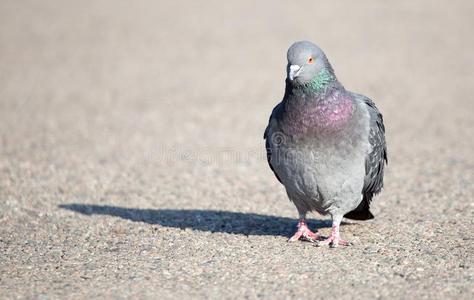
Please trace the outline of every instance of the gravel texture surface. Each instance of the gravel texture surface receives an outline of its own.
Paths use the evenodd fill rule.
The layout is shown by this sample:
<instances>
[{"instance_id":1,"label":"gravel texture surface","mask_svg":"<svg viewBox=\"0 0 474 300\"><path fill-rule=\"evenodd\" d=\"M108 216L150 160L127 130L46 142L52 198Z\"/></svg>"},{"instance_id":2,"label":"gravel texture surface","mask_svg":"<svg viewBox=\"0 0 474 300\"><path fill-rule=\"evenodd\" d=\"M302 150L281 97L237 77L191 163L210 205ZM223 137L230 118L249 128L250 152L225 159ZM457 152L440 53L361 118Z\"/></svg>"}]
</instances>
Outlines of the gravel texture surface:
<instances>
[{"instance_id":1,"label":"gravel texture surface","mask_svg":"<svg viewBox=\"0 0 474 300\"><path fill-rule=\"evenodd\" d=\"M302 2L204 1L6 1L0 1L0 298L177 298L337 298L472 299L474 295L474 87L474 38L473 1L372 1ZM272 108L283 96L287 47L299 39L310 39L324 48L340 80L349 89L371 96L384 114L389 148L389 162L384 193L373 201L374 221L348 223L341 228L341 235L355 245L336 249L314 247L310 242L286 243L295 228L297 212L266 164L262 135ZM328 235L330 223L327 218L312 214L311 226Z\"/></svg>"}]
</instances>

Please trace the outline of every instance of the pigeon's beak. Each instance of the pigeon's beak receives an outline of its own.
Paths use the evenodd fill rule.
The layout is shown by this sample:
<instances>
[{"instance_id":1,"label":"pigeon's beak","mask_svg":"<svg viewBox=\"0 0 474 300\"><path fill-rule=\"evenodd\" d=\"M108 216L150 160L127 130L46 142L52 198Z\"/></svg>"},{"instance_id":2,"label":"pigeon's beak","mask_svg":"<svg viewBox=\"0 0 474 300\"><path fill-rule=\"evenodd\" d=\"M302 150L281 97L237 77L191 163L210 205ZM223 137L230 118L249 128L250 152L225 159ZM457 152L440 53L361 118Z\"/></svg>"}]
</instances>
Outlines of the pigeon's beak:
<instances>
[{"instance_id":1,"label":"pigeon's beak","mask_svg":"<svg viewBox=\"0 0 474 300\"><path fill-rule=\"evenodd\" d=\"M298 75L301 69L302 68L298 65L291 65L289 68L289 72L288 76L291 81L293 81Z\"/></svg>"}]
</instances>

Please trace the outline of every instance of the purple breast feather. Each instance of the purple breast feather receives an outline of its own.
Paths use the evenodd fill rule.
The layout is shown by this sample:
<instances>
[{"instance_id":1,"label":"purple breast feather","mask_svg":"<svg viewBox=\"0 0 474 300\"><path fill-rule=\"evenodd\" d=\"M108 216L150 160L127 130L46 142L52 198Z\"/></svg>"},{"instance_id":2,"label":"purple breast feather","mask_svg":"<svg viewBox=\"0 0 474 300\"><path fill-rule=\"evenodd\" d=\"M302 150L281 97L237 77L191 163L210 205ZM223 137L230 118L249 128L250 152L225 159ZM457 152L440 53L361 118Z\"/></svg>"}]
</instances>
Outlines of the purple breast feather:
<instances>
[{"instance_id":1,"label":"purple breast feather","mask_svg":"<svg viewBox=\"0 0 474 300\"><path fill-rule=\"evenodd\" d=\"M332 96L331 98L319 101L316 105L307 105L299 109L290 120L294 121L289 123L289 133L297 135L304 134L311 129L319 131L332 132L342 129L349 121L354 110L354 106L352 101L348 96L338 93Z\"/></svg>"}]
</instances>

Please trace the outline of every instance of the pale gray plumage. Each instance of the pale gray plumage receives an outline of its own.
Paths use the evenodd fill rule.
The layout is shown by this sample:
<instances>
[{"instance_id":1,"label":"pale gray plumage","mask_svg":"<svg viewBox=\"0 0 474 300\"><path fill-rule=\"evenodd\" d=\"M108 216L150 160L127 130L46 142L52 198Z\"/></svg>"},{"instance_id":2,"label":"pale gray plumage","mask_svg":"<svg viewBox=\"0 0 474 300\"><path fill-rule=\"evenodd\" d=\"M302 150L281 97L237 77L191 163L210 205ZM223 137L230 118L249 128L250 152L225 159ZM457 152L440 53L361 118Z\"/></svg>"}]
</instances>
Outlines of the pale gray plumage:
<instances>
[{"instance_id":1,"label":"pale gray plumage","mask_svg":"<svg viewBox=\"0 0 474 300\"><path fill-rule=\"evenodd\" d=\"M367 97L347 91L337 79L330 64L322 50L312 43L304 41L293 44L288 51L288 62L285 94L283 100L274 108L264 135L269 165L278 179L285 187L290 200L295 204L300 215L300 232L312 233L307 228L304 221L307 211L316 211L324 215L331 214L333 221L333 232L327 242L335 246L344 242L339 239L339 224L344 216L349 218L361 220L374 218L368 207L372 197L381 191L383 184L384 163L387 159L386 145L384 135L385 131L382 116L372 101ZM294 234L298 239L301 235Z\"/></svg>"}]
</instances>

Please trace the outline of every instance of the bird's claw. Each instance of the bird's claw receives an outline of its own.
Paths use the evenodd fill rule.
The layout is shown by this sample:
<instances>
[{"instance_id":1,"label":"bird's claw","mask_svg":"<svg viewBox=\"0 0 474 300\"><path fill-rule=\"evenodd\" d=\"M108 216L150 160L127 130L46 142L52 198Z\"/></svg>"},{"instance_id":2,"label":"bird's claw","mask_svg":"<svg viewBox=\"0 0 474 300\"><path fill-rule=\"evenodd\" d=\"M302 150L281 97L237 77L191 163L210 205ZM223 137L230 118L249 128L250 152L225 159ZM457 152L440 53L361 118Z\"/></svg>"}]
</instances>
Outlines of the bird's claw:
<instances>
[{"instance_id":1,"label":"bird's claw","mask_svg":"<svg viewBox=\"0 0 474 300\"><path fill-rule=\"evenodd\" d=\"M318 234L311 231L307 226L305 222L299 222L297 232L287 241L290 242L294 242L299 240L303 240L311 242L315 242L319 239L319 235Z\"/></svg>"},{"instance_id":2,"label":"bird's claw","mask_svg":"<svg viewBox=\"0 0 474 300\"><path fill-rule=\"evenodd\" d=\"M321 246L330 246L331 248L335 248L339 246L339 245L344 246L350 246L351 244L351 243L345 240L341 239L337 236L332 235L327 238L319 241L316 244L316 246L320 247Z\"/></svg>"}]
</instances>

